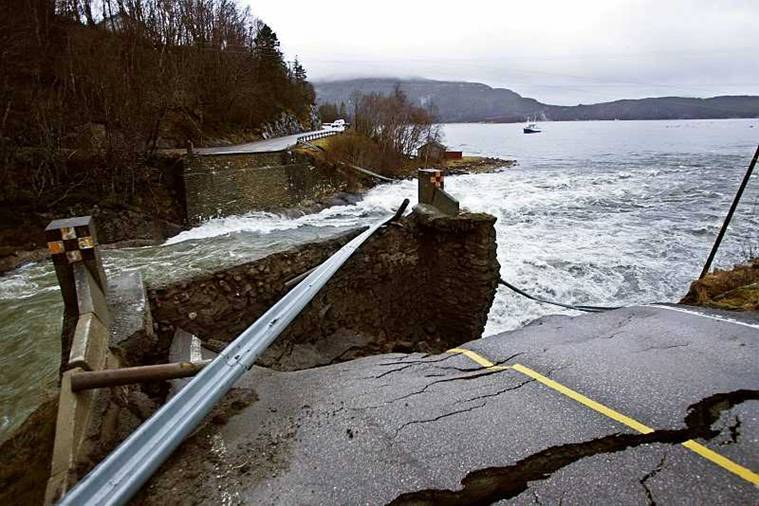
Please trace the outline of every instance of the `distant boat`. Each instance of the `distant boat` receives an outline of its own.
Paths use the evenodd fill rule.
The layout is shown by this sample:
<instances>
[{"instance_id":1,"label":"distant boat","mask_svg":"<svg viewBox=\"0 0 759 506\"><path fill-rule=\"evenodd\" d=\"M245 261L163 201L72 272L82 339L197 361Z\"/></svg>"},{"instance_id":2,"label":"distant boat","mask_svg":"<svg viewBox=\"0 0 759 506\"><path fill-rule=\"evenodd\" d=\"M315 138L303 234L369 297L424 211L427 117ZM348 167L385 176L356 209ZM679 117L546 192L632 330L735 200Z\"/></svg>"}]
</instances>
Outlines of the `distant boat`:
<instances>
[{"instance_id":1,"label":"distant boat","mask_svg":"<svg viewBox=\"0 0 759 506\"><path fill-rule=\"evenodd\" d=\"M536 123L532 122L533 123L529 123L523 128L523 132L526 134L541 133L541 131L538 127Z\"/></svg>"}]
</instances>

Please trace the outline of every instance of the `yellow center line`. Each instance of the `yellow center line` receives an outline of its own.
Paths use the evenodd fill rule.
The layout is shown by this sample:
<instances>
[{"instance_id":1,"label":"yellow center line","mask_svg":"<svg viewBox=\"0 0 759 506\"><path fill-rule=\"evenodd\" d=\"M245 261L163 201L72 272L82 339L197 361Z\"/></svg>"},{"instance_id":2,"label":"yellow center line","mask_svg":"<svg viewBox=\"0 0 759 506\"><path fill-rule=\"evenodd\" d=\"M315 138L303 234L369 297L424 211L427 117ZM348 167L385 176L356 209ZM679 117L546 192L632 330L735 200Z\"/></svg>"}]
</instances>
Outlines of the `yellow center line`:
<instances>
[{"instance_id":1,"label":"yellow center line","mask_svg":"<svg viewBox=\"0 0 759 506\"><path fill-rule=\"evenodd\" d=\"M461 348L454 348L448 351L448 353L456 353L465 355L473 361L482 366L488 369L507 369L507 366L501 366L497 365L484 357L480 355L475 352L465 349Z\"/></svg>"},{"instance_id":2,"label":"yellow center line","mask_svg":"<svg viewBox=\"0 0 759 506\"><path fill-rule=\"evenodd\" d=\"M529 376L550 388L612 419L637 431L644 434L650 433L655 430L641 423L591 399L557 382L546 377L531 369L520 364L513 364L511 367L515 370Z\"/></svg>"},{"instance_id":3,"label":"yellow center line","mask_svg":"<svg viewBox=\"0 0 759 506\"><path fill-rule=\"evenodd\" d=\"M615 410L597 402L521 364L514 364L510 366L497 365L488 359L477 353L463 348L455 348L447 351L451 353L455 353L464 355L484 368L497 370L512 369L532 378L555 391L564 395L587 407L643 434L652 433L653 429ZM718 453L692 440L688 440L681 445L726 470L755 485L759 486L759 475L749 469L738 464Z\"/></svg>"}]
</instances>

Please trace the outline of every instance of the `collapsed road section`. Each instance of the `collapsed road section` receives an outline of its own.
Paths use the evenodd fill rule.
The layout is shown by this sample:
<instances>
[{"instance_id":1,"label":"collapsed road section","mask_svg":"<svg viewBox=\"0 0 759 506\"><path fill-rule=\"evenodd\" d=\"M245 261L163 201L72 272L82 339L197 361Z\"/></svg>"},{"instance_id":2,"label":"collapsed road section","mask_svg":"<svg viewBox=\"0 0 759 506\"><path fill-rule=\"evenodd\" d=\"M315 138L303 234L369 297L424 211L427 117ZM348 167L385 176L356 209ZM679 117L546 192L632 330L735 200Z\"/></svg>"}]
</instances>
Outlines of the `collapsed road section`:
<instances>
[{"instance_id":1,"label":"collapsed road section","mask_svg":"<svg viewBox=\"0 0 759 506\"><path fill-rule=\"evenodd\" d=\"M473 341L444 354L386 354L310 370L281 372L255 367L237 386L227 405L184 445L139 495L140 504L176 503L189 498L204 504L485 504L584 504L590 502L613 504L755 504L759 497L759 443L759 322L711 313L673 311L666 307L634 307L579 317L546 317L522 329Z\"/></svg>"},{"instance_id":2,"label":"collapsed road section","mask_svg":"<svg viewBox=\"0 0 759 506\"><path fill-rule=\"evenodd\" d=\"M381 352L422 350L436 353L481 334L496 290L499 267L496 257L494 218L486 215L459 212L458 203L444 191L440 171L420 171L420 203L410 217L394 220L391 226L353 233L322 243L312 244L171 286L145 287L138 273L125 273L107 280L100 262L94 225L90 217L52 222L48 229L51 251L67 305L62 337L61 386L57 405L45 406L7 442L1 481L13 484L6 493L40 503L38 484L22 478L24 469L34 469L37 476L48 476L47 502L74 497L66 493L123 439L168 400L128 441L166 433L155 441L180 441L194 426L183 421L180 429L154 421L168 410L183 409L186 392L215 377L218 364L244 362L237 350L250 348L237 342L257 328L270 336L243 365L248 368L257 357L260 364L284 370L308 368ZM121 482L101 470L116 455L160 453L141 450L118 450L93 471L101 484ZM37 452L16 452L42 424L50 436L35 442ZM312 304L288 302L303 289L318 295ZM89 498L95 501L121 502L125 496L105 491ZM134 476L124 481L127 497L140 487ZM276 346L263 356L259 353L285 329ZM48 431L50 414L58 410L54 430ZM208 411L192 408L194 421ZM191 383L180 378L199 373ZM171 452L172 448L160 449L163 459ZM286 313L271 313L280 306ZM371 238L361 250L359 243Z\"/></svg>"}]
</instances>

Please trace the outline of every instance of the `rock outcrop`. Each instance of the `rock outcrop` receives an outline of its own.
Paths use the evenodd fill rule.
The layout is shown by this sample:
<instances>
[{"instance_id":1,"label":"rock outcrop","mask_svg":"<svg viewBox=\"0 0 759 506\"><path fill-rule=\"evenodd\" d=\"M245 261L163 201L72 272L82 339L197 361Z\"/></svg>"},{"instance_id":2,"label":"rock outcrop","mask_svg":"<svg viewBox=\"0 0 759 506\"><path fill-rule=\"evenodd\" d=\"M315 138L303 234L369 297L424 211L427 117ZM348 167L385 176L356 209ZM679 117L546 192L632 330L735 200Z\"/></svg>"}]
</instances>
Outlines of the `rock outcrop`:
<instances>
[{"instance_id":1,"label":"rock outcrop","mask_svg":"<svg viewBox=\"0 0 759 506\"><path fill-rule=\"evenodd\" d=\"M303 131L303 126L296 116L291 113L283 112L274 121L264 124L261 133L262 138L266 139L295 134L299 133Z\"/></svg>"}]
</instances>

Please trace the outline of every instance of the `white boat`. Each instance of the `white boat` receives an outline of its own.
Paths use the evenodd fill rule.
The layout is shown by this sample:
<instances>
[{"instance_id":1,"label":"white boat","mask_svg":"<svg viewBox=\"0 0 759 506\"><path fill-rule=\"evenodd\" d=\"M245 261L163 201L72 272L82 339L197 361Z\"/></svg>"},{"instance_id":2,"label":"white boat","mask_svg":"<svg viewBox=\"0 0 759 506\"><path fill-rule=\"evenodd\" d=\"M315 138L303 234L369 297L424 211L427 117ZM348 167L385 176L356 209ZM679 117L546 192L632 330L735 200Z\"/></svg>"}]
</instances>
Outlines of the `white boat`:
<instances>
[{"instance_id":1,"label":"white boat","mask_svg":"<svg viewBox=\"0 0 759 506\"><path fill-rule=\"evenodd\" d=\"M523 128L523 132L526 134L541 133L541 131L535 122L530 122Z\"/></svg>"}]
</instances>

